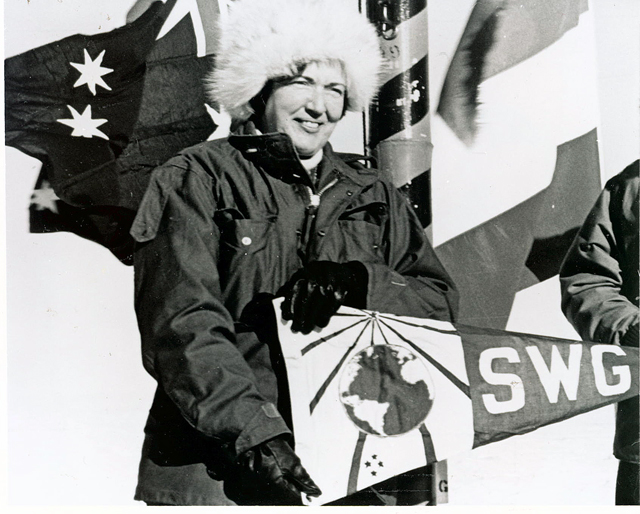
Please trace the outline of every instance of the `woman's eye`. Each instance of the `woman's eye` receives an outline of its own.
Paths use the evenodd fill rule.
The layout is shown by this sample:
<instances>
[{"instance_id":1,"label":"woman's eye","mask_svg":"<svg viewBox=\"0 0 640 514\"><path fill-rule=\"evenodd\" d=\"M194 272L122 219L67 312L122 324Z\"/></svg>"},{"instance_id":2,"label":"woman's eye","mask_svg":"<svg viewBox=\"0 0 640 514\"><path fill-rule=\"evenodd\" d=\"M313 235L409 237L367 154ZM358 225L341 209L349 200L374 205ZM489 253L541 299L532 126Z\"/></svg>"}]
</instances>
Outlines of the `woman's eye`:
<instances>
[{"instance_id":1,"label":"woman's eye","mask_svg":"<svg viewBox=\"0 0 640 514\"><path fill-rule=\"evenodd\" d=\"M295 79L290 82L290 85L298 86L302 86L304 87L309 86L311 85L309 81L302 79Z\"/></svg>"}]
</instances>

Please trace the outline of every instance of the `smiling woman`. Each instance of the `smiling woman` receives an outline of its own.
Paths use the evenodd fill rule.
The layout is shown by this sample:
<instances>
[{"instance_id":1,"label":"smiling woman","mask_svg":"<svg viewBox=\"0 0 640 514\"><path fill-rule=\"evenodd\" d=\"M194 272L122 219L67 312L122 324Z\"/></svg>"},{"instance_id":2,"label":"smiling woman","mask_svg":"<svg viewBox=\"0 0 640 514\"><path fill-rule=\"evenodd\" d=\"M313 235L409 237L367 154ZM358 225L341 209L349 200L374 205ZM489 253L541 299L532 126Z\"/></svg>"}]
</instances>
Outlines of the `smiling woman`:
<instances>
[{"instance_id":1,"label":"smiling woman","mask_svg":"<svg viewBox=\"0 0 640 514\"><path fill-rule=\"evenodd\" d=\"M283 317L292 321L292 329L306 334L325 326L341 305L447 320L454 318L458 300L453 284L437 258L417 218L401 194L374 171L355 161L345 162L327 142L347 110L362 111L376 92L381 58L375 29L353 4L339 0L235 0L222 30L216 66L209 79L211 97L231 115L233 134L226 139L211 141L186 149L154 171L131 231L135 241L136 310L142 341L143 363L159 384L146 429L136 498L151 504L198 505L300 505L302 497L322 494L295 454L285 379L273 340L271 299L281 295ZM373 503L382 496L371 493Z\"/></svg>"}]
</instances>

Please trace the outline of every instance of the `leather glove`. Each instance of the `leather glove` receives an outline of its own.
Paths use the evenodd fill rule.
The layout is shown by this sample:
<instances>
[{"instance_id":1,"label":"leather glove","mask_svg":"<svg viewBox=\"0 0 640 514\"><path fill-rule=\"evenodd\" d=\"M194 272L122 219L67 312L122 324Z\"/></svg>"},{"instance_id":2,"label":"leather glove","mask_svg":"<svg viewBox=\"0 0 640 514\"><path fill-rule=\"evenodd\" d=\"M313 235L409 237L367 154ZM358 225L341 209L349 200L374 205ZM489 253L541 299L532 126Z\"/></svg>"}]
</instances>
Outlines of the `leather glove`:
<instances>
[{"instance_id":1,"label":"leather glove","mask_svg":"<svg viewBox=\"0 0 640 514\"><path fill-rule=\"evenodd\" d=\"M295 273L284 289L285 298L282 304L282 315L285 320L292 320L292 330L308 334L316 327L324 328L342 304L356 308L364 308L366 303L368 276L367 270L363 264L357 261L352 261L345 263L337 263L329 261L316 261L310 263L304 268Z\"/></svg>"},{"instance_id":2,"label":"leather glove","mask_svg":"<svg viewBox=\"0 0 640 514\"><path fill-rule=\"evenodd\" d=\"M237 462L244 470L256 475L269 487L275 489L275 493L282 497L283 504L301 504L301 493L316 497L322 494L320 490L303 467L300 460L283 437L279 436L260 444L250 449L238 456Z\"/></svg>"}]
</instances>

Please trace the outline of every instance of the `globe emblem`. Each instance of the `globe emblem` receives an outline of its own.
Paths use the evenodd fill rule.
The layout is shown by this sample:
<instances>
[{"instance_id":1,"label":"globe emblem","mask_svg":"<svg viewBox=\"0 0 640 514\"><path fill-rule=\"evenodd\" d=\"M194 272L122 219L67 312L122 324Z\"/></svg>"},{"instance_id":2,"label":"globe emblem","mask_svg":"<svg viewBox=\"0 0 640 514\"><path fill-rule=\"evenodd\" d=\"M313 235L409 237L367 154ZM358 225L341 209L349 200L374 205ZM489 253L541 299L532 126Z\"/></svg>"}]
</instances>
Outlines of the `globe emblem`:
<instances>
[{"instance_id":1,"label":"globe emblem","mask_svg":"<svg viewBox=\"0 0 640 514\"><path fill-rule=\"evenodd\" d=\"M414 429L424 421L433 404L433 393L434 389L428 370L420 358L410 350L402 346L386 344L370 346L357 353L346 365L340 379L339 389L340 399L348 416L360 430L369 434L383 437L401 435Z\"/></svg>"}]
</instances>

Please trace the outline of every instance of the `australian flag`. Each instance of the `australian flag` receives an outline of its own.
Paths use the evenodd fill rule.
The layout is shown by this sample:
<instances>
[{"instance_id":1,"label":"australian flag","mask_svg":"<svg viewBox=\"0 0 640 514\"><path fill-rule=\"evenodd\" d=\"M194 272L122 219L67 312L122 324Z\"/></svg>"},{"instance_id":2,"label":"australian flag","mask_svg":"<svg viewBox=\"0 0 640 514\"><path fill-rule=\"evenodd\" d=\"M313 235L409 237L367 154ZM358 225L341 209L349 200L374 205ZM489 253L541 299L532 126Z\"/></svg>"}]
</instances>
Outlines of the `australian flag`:
<instances>
[{"instance_id":1,"label":"australian flag","mask_svg":"<svg viewBox=\"0 0 640 514\"><path fill-rule=\"evenodd\" d=\"M199 52L193 17L187 12L177 17L178 0L169 0L165 3L155 2L133 21L111 32L89 36L75 35L5 60L5 143L43 162L30 205L31 232L69 231L106 246L124 263L131 262L131 241L127 232L152 170L179 150L207 139L216 128L206 102L201 80L211 65L210 58Z\"/></svg>"}]
</instances>

